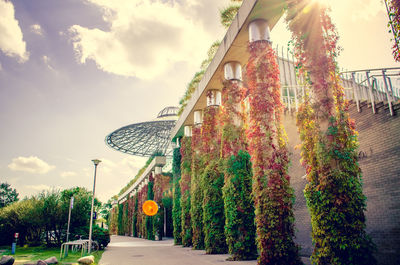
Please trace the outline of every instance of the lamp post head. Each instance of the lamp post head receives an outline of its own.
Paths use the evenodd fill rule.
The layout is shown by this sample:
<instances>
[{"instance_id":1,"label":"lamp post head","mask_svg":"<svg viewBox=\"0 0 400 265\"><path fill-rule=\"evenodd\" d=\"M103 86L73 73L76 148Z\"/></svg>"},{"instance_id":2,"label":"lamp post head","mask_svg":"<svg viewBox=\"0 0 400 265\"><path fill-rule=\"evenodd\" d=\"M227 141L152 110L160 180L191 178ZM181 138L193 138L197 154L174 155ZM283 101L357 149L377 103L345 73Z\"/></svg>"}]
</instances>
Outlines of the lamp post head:
<instances>
[{"instance_id":1,"label":"lamp post head","mask_svg":"<svg viewBox=\"0 0 400 265\"><path fill-rule=\"evenodd\" d=\"M95 159L92 160L92 161L96 167L101 161L102 160Z\"/></svg>"}]
</instances>

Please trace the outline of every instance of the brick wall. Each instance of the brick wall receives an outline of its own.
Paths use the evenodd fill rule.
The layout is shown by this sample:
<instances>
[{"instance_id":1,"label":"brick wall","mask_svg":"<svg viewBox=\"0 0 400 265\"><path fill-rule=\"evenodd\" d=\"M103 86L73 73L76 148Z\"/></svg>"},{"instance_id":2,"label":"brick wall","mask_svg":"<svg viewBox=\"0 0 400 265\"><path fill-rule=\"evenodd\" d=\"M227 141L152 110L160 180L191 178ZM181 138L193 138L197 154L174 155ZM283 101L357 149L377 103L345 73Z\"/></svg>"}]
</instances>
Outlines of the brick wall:
<instances>
[{"instance_id":1,"label":"brick wall","mask_svg":"<svg viewBox=\"0 0 400 265\"><path fill-rule=\"evenodd\" d=\"M390 116L388 110L381 108L377 114L373 114L371 110L365 106L359 114L353 104L349 111L351 116L356 122L356 127L359 133L359 161L363 174L363 187L364 193L367 197L367 231L379 249L376 256L380 264L385 265L400 264L400 116ZM303 193L306 182L304 177L305 171L300 164L300 151L293 148L300 143L295 122L295 115L285 114L284 124L289 140L289 149L291 153L291 164L290 173L292 186L295 190L296 200L294 207L296 222L296 242L302 246L301 254L305 256L311 255L312 250L310 218Z\"/></svg>"}]
</instances>

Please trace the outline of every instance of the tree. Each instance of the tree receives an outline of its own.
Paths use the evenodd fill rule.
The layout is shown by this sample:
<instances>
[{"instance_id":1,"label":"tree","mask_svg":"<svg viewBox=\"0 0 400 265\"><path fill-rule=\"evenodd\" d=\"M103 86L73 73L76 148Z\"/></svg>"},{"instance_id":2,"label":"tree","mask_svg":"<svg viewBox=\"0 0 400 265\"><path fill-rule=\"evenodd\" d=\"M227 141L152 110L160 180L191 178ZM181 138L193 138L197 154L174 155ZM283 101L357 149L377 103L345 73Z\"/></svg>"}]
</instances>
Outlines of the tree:
<instances>
[{"instance_id":1,"label":"tree","mask_svg":"<svg viewBox=\"0 0 400 265\"><path fill-rule=\"evenodd\" d=\"M18 197L19 194L15 191L17 190L10 187L11 185L5 182L0 184L0 208L2 208L14 202L19 200Z\"/></svg>"}]
</instances>

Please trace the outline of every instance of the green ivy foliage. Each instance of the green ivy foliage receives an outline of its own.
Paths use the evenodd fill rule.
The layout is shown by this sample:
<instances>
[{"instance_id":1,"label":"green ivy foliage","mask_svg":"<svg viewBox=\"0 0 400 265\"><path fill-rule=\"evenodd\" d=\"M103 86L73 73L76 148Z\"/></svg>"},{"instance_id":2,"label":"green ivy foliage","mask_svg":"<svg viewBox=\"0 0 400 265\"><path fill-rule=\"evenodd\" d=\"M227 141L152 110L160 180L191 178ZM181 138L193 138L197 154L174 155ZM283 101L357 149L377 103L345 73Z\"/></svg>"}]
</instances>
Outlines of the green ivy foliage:
<instances>
[{"instance_id":1,"label":"green ivy foliage","mask_svg":"<svg viewBox=\"0 0 400 265\"><path fill-rule=\"evenodd\" d=\"M118 235L124 235L123 218L123 204L118 204L118 230L117 228Z\"/></svg>"},{"instance_id":2,"label":"green ivy foliage","mask_svg":"<svg viewBox=\"0 0 400 265\"><path fill-rule=\"evenodd\" d=\"M129 208L129 202L128 204L129 196L126 202L125 200L124 207L123 220L123 227L124 235L128 234L129 232L129 220L128 216Z\"/></svg>"},{"instance_id":3,"label":"green ivy foliage","mask_svg":"<svg viewBox=\"0 0 400 265\"><path fill-rule=\"evenodd\" d=\"M164 216L164 207L159 207L157 214L153 216L153 227L154 235L156 235L158 236L158 240L162 240L163 236Z\"/></svg>"},{"instance_id":4,"label":"green ivy foliage","mask_svg":"<svg viewBox=\"0 0 400 265\"><path fill-rule=\"evenodd\" d=\"M181 178L181 158L180 147L174 149L173 154L172 170L173 172L173 206L172 210L173 228L174 241L175 245L181 245L182 243L181 230L182 232L181 217L181 198L180 200L181 195L179 182Z\"/></svg>"},{"instance_id":5,"label":"green ivy foliage","mask_svg":"<svg viewBox=\"0 0 400 265\"><path fill-rule=\"evenodd\" d=\"M172 210L173 200L171 196L170 195L168 196L163 197L162 202L165 208L166 212L166 232L165 236L170 237L174 236L173 235L173 229L172 214Z\"/></svg>"},{"instance_id":6,"label":"green ivy foliage","mask_svg":"<svg viewBox=\"0 0 400 265\"><path fill-rule=\"evenodd\" d=\"M193 174L191 182L191 205L190 209L192 225L193 241L193 249L205 249L204 241L203 220L203 210L201 202L203 201L203 193L201 188L200 181L201 177L197 174Z\"/></svg>"},{"instance_id":7,"label":"green ivy foliage","mask_svg":"<svg viewBox=\"0 0 400 265\"><path fill-rule=\"evenodd\" d=\"M191 145L191 137L184 137L181 141L181 154L182 158L181 165L181 172L182 174L180 182L181 194L181 199L182 215L181 219L182 223L182 244L184 247L188 247L192 246L192 228L190 210L191 203L190 198L191 167L192 158Z\"/></svg>"},{"instance_id":8,"label":"green ivy foliage","mask_svg":"<svg viewBox=\"0 0 400 265\"><path fill-rule=\"evenodd\" d=\"M220 171L219 166L219 159L210 161L201 178L204 193L203 202L203 216L204 232L205 236L204 240L205 244L205 249L207 254L220 254L227 253L228 248L226 242L224 231L225 220L224 209L224 201L222 197L222 188L224 184L224 175Z\"/></svg>"},{"instance_id":9,"label":"green ivy foliage","mask_svg":"<svg viewBox=\"0 0 400 265\"><path fill-rule=\"evenodd\" d=\"M138 203L139 203L138 199L138 195L136 194L134 198L135 204L135 208L134 208L132 224L133 228L132 226L133 235L134 237L138 237L137 221L138 217Z\"/></svg>"},{"instance_id":10,"label":"green ivy foliage","mask_svg":"<svg viewBox=\"0 0 400 265\"><path fill-rule=\"evenodd\" d=\"M201 184L201 175L203 168L203 163L198 153L200 148L201 141L200 139L201 135L201 131L200 127L195 126L192 130L192 163L190 193L191 200L190 211L192 226L192 232L193 236L192 239L193 249L205 249L204 241L203 220L203 210L202 206L203 196L203 192Z\"/></svg>"},{"instance_id":11,"label":"green ivy foliage","mask_svg":"<svg viewBox=\"0 0 400 265\"><path fill-rule=\"evenodd\" d=\"M154 216L147 216L146 214L146 229L147 239L151 240L155 240L155 237L153 228L154 224L153 225L154 220ZM154 180L150 180L148 184L148 190L147 199L149 200L153 200L154 198L153 185L154 187Z\"/></svg>"},{"instance_id":12,"label":"green ivy foliage","mask_svg":"<svg viewBox=\"0 0 400 265\"><path fill-rule=\"evenodd\" d=\"M252 189L252 166L250 160L250 156L246 151L240 150L236 156L233 155L226 160L224 167L226 172L225 179L225 184L223 188L223 194L225 209L225 216L226 220L225 225L225 230L226 240L229 247L229 253L232 255L231 260L246 260L255 259L257 256L256 237L254 219L254 207L251 193Z\"/></svg>"},{"instance_id":13,"label":"green ivy foliage","mask_svg":"<svg viewBox=\"0 0 400 265\"><path fill-rule=\"evenodd\" d=\"M366 198L363 194L362 189L361 170L359 166L357 153L358 143L354 122L349 117L347 110L348 105L344 97L344 90L340 83L336 58L339 53L337 45L338 37L335 26L332 22L327 7L316 2L312 3L307 3L303 0L298 0L288 3L286 21L291 32L294 45L294 52L298 61L297 68L308 84L310 93L304 97L304 103L300 106L297 118L297 124L302 142L301 153L303 164L306 168L308 182L304 191L311 217L312 233L314 248L311 259L314 264L356 265L367 264L377 264L373 255L373 245L365 230L366 226L364 212L366 208ZM304 4L308 5L309 12L304 12Z\"/></svg>"},{"instance_id":14,"label":"green ivy foliage","mask_svg":"<svg viewBox=\"0 0 400 265\"><path fill-rule=\"evenodd\" d=\"M357 161L357 152L358 142L353 130L348 125L348 114L343 111L338 112L338 118L331 117L331 125L325 134L321 134L317 137L318 141L310 143L305 137L307 133L302 124L307 124L316 133L313 120L313 111L307 106L303 106L303 111L298 114L298 122L301 129L301 138L306 146L314 146L309 150L303 150L301 154L314 157L316 163L309 169L308 178L309 182L306 186L304 192L311 217L312 233L314 248L312 260L316 264L331 264L372 265L378 263L373 255L375 247L370 238L365 231L366 226L365 222L366 198L362 191L361 171ZM328 139L335 139L332 145ZM332 168L333 160L336 166Z\"/></svg>"}]
</instances>

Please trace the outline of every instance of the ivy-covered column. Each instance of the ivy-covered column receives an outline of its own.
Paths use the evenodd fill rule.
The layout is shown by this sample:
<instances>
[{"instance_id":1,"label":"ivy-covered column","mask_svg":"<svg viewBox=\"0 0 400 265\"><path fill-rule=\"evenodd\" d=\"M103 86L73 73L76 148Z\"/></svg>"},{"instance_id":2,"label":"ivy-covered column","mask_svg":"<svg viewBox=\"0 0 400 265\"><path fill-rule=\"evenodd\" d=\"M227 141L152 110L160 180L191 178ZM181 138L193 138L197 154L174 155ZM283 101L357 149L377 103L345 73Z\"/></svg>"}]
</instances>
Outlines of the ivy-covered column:
<instances>
[{"instance_id":1,"label":"ivy-covered column","mask_svg":"<svg viewBox=\"0 0 400 265\"><path fill-rule=\"evenodd\" d=\"M154 188L153 186L154 194L154 201L158 204L159 208L158 212L157 213L154 217L153 227L154 234L158 236L158 240L162 240L162 239L164 235L164 218L165 210L164 199L163 201L164 194L170 187L170 177L162 174L161 171L161 167L156 167L156 174L154 178Z\"/></svg>"},{"instance_id":2,"label":"ivy-covered column","mask_svg":"<svg viewBox=\"0 0 400 265\"><path fill-rule=\"evenodd\" d=\"M132 197L130 194L128 202L128 228L127 226L128 235L131 236L133 235L132 226L133 215L134 205L133 195Z\"/></svg>"},{"instance_id":3,"label":"ivy-covered column","mask_svg":"<svg viewBox=\"0 0 400 265\"><path fill-rule=\"evenodd\" d=\"M143 238L147 238L147 236L145 226L145 215L142 208L143 204L146 200L148 191L147 184L141 183L139 189L139 194L138 213L138 217L137 224L139 237Z\"/></svg>"},{"instance_id":4,"label":"ivy-covered column","mask_svg":"<svg viewBox=\"0 0 400 265\"><path fill-rule=\"evenodd\" d=\"M220 164L220 144L219 123L220 99L218 102L218 95L219 91L210 89L207 93L207 107L204 111L201 136L201 154L204 167L204 171L201 177L201 183L203 190L203 216L205 249L207 254L214 254L227 253L227 246L224 231L225 220L224 205L222 194L222 188L224 184L224 176Z\"/></svg>"},{"instance_id":5,"label":"ivy-covered column","mask_svg":"<svg viewBox=\"0 0 400 265\"><path fill-rule=\"evenodd\" d=\"M276 55L269 40L269 30L267 22L263 20L257 20L250 23L249 27L250 39L248 48L250 56L246 71L249 99L249 107L248 127L246 131L253 168L253 193L255 205L255 214L257 242L260 253L257 264L301 264L298 253L298 249L293 240L294 235L293 194L293 189L289 186L290 178L287 172L289 163L288 152L286 148L285 133L281 125L282 104L280 100L280 90L279 69Z\"/></svg>"},{"instance_id":6,"label":"ivy-covered column","mask_svg":"<svg viewBox=\"0 0 400 265\"><path fill-rule=\"evenodd\" d=\"M146 214L146 225L147 239L151 240L155 240L154 229L153 231L154 216L147 216ZM154 173L153 171L149 176L147 188L148 186L147 193L147 200L153 200L154 198L154 193L153 189L154 185L154 179L153 175Z\"/></svg>"},{"instance_id":7,"label":"ivy-covered column","mask_svg":"<svg viewBox=\"0 0 400 265\"><path fill-rule=\"evenodd\" d=\"M109 218L110 222L110 228L109 226L110 234L114 235L118 235L118 206L114 207L114 205L111 211L111 214Z\"/></svg>"},{"instance_id":8,"label":"ivy-covered column","mask_svg":"<svg viewBox=\"0 0 400 265\"><path fill-rule=\"evenodd\" d=\"M191 180L190 192L191 204L190 210L192 229L192 239L193 249L204 249L204 243L203 220L203 210L202 206L203 198L203 190L201 184L201 175L203 171L203 162L201 158L201 121L202 123L201 111L197 111L195 114L195 124L192 129L192 140L191 145L192 149Z\"/></svg>"},{"instance_id":9,"label":"ivy-covered column","mask_svg":"<svg viewBox=\"0 0 400 265\"><path fill-rule=\"evenodd\" d=\"M364 212L366 208L366 198L362 193L361 170L359 166L357 153L358 141L353 121L349 117L344 97L343 88L340 84L335 59L338 54L337 43L338 36L329 16L326 7L316 2L297 0L288 4L288 15L286 19L293 36L298 67L307 80L310 90L306 96L297 116L297 122L302 142L301 152L303 163L306 168L308 183L304 191L311 216L312 234L314 249L311 259L314 264L376 264L373 254L373 245L365 230L366 226Z\"/></svg>"},{"instance_id":10,"label":"ivy-covered column","mask_svg":"<svg viewBox=\"0 0 400 265\"><path fill-rule=\"evenodd\" d=\"M123 204L118 204L118 225L117 227L118 235L123 235L124 231L123 230Z\"/></svg>"},{"instance_id":11,"label":"ivy-covered column","mask_svg":"<svg viewBox=\"0 0 400 265\"><path fill-rule=\"evenodd\" d=\"M123 235L129 235L129 194L127 199L123 204Z\"/></svg>"},{"instance_id":12,"label":"ivy-covered column","mask_svg":"<svg viewBox=\"0 0 400 265\"><path fill-rule=\"evenodd\" d=\"M181 178L181 158L180 147L176 147L173 152L173 162L172 166L173 176L173 204L172 213L173 225L174 245L182 245L181 228L181 201L180 199L181 195L179 182Z\"/></svg>"},{"instance_id":13,"label":"ivy-covered column","mask_svg":"<svg viewBox=\"0 0 400 265\"><path fill-rule=\"evenodd\" d=\"M190 210L191 201L190 198L191 171L192 161L191 130L192 130L191 126L185 126L185 137L182 138L181 143L181 158L182 156L181 165L181 174L182 174L180 183L181 193L181 202L182 214L181 218L182 224L182 246L187 247L192 246L192 230Z\"/></svg>"},{"instance_id":14,"label":"ivy-covered column","mask_svg":"<svg viewBox=\"0 0 400 265\"><path fill-rule=\"evenodd\" d=\"M135 191L134 200L134 209L132 221L132 231L133 237L138 237L138 230L137 226L138 214L138 195L137 190Z\"/></svg>"},{"instance_id":15,"label":"ivy-covered column","mask_svg":"<svg viewBox=\"0 0 400 265\"><path fill-rule=\"evenodd\" d=\"M252 196L252 172L250 156L247 152L247 148L243 126L242 100L241 81L241 67L239 63L231 62L225 65L225 80L222 92L221 119L222 128L221 143L221 158L224 171L224 183L223 192L225 215L225 235L232 261L233 260L244 260L255 259L257 256L257 250L255 242L254 208Z\"/></svg>"}]
</instances>

